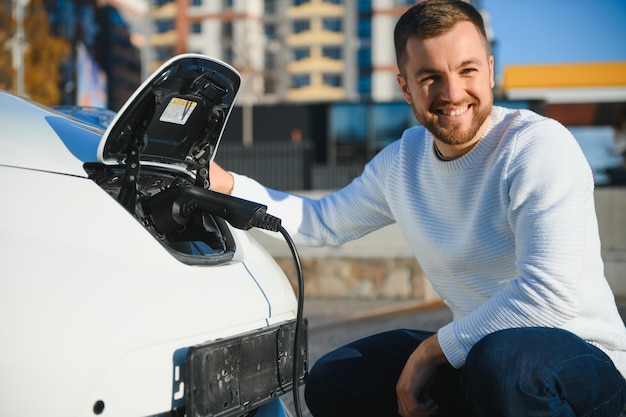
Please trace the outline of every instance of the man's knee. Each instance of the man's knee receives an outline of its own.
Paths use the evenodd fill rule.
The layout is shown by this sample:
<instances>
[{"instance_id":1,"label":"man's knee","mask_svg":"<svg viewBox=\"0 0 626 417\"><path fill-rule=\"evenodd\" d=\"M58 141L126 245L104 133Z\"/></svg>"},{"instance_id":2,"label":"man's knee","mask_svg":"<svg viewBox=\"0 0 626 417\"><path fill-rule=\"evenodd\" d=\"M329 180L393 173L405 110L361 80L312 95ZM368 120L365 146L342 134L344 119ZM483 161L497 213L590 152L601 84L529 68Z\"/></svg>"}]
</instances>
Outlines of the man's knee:
<instances>
[{"instance_id":1,"label":"man's knee","mask_svg":"<svg viewBox=\"0 0 626 417\"><path fill-rule=\"evenodd\" d=\"M576 336L563 330L544 328L515 328L498 331L488 335L475 344L469 353L462 374L462 386L466 395L476 400L491 402L490 397L505 396L529 394L550 384L551 374L556 362L561 361L561 355L551 347L560 344L564 345L577 344ZM490 387L487 390L480 387Z\"/></svg>"},{"instance_id":2,"label":"man's knee","mask_svg":"<svg viewBox=\"0 0 626 417\"><path fill-rule=\"evenodd\" d=\"M327 354L317 361L308 375L305 390L305 399L310 410L317 416L370 416L393 415L397 413L397 404L395 385L408 357L422 340L433 333L403 330L394 330L361 339Z\"/></svg>"},{"instance_id":3,"label":"man's knee","mask_svg":"<svg viewBox=\"0 0 626 417\"><path fill-rule=\"evenodd\" d=\"M573 410L590 410L602 404L616 404L620 408L622 399L611 400L616 390L622 392L623 379L606 355L572 333L561 329L545 328L519 328L496 332L485 337L470 350L462 375L462 389L466 398L472 402L479 415L516 415L514 410L551 410L552 415L569 415Z\"/></svg>"},{"instance_id":4,"label":"man's knee","mask_svg":"<svg viewBox=\"0 0 626 417\"><path fill-rule=\"evenodd\" d=\"M349 348L343 347L327 354L318 360L311 369L306 379L305 390L305 399L308 407L315 415L326 416L340 415L340 404L345 403L346 399L342 397L341 391L350 385L348 381L344 381L344 373L342 363L352 355L357 355L358 353Z\"/></svg>"}]
</instances>

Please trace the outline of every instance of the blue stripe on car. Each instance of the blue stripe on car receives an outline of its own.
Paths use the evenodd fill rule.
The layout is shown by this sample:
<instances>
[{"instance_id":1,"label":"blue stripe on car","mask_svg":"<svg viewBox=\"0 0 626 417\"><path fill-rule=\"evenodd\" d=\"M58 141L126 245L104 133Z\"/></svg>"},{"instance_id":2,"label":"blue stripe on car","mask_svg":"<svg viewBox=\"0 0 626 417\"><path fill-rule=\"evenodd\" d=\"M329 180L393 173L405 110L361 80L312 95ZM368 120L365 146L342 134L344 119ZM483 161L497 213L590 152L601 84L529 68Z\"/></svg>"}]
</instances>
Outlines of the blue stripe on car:
<instances>
[{"instance_id":1,"label":"blue stripe on car","mask_svg":"<svg viewBox=\"0 0 626 417\"><path fill-rule=\"evenodd\" d=\"M75 157L83 162L98 162L97 151L98 145L102 136L102 132L93 130L88 126L83 123L57 116L46 116L45 119L51 127L57 134L66 147Z\"/></svg>"}]
</instances>

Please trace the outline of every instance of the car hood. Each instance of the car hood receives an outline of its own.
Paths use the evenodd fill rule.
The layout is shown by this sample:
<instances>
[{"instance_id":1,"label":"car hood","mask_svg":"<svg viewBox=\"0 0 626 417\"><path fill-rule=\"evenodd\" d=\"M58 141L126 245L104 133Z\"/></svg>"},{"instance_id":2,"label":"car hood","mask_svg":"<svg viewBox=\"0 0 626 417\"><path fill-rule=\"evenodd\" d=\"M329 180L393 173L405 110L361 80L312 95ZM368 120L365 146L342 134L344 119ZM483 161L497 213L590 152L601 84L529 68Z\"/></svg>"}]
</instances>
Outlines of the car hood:
<instances>
[{"instance_id":1,"label":"car hood","mask_svg":"<svg viewBox=\"0 0 626 417\"><path fill-rule=\"evenodd\" d=\"M85 162L97 162L97 146L102 136L103 130L28 100L0 91L0 127L0 165L79 176L87 176L83 166Z\"/></svg>"},{"instance_id":2,"label":"car hood","mask_svg":"<svg viewBox=\"0 0 626 417\"><path fill-rule=\"evenodd\" d=\"M118 164L128 160L132 152L139 152L139 161L143 164L168 166L194 172L204 167L213 159L238 91L241 79L237 71L224 62L198 54L185 54L174 57L164 64L145 81L125 104L108 127L99 144L97 153L99 161L105 164Z\"/></svg>"}]
</instances>

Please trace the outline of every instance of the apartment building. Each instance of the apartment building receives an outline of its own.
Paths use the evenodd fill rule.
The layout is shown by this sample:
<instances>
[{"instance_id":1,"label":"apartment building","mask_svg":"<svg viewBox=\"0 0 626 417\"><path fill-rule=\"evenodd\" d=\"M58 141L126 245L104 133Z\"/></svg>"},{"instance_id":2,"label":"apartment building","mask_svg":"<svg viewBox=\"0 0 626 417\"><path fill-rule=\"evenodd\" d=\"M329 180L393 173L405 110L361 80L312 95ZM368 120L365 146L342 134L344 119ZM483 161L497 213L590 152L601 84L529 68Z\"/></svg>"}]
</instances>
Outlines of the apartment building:
<instances>
[{"instance_id":1,"label":"apartment building","mask_svg":"<svg viewBox=\"0 0 626 417\"><path fill-rule=\"evenodd\" d=\"M186 52L196 52L222 59L241 71L243 82L239 102L252 104L284 102L322 102L367 100L378 101L394 101L401 98L395 82L396 68L393 47L393 28L397 19L416 0L152 0L150 11L152 22L152 32L149 43L153 49L150 67L154 68L173 55Z\"/></svg>"}]
</instances>

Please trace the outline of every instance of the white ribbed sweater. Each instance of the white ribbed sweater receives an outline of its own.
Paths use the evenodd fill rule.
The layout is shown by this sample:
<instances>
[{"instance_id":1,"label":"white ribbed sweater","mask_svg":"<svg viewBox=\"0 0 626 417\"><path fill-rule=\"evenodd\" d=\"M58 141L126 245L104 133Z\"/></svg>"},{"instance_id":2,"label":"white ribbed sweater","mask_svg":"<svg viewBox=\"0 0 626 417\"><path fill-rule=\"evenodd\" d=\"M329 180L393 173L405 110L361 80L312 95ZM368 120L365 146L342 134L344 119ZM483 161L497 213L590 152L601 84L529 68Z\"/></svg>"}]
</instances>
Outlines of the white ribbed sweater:
<instances>
[{"instance_id":1,"label":"white ribbed sweater","mask_svg":"<svg viewBox=\"0 0 626 417\"><path fill-rule=\"evenodd\" d=\"M437 292L453 312L454 320L439 330L438 339L447 358L454 367L462 367L471 347L486 334L505 328L539 326L567 329L604 350L613 360L622 374L626 376L626 330L617 311L612 293L604 276L593 196L593 180L590 168L575 140L563 126L529 111L494 107L487 132L470 152L453 161L441 161L435 155L432 135L421 126L406 130L401 139L384 148L366 167L363 174L346 187L319 200L311 200L265 188L250 178L235 175L234 195L269 205L268 212L281 218L285 227L299 244L318 246L340 244L397 221L423 270Z\"/></svg>"}]
</instances>

